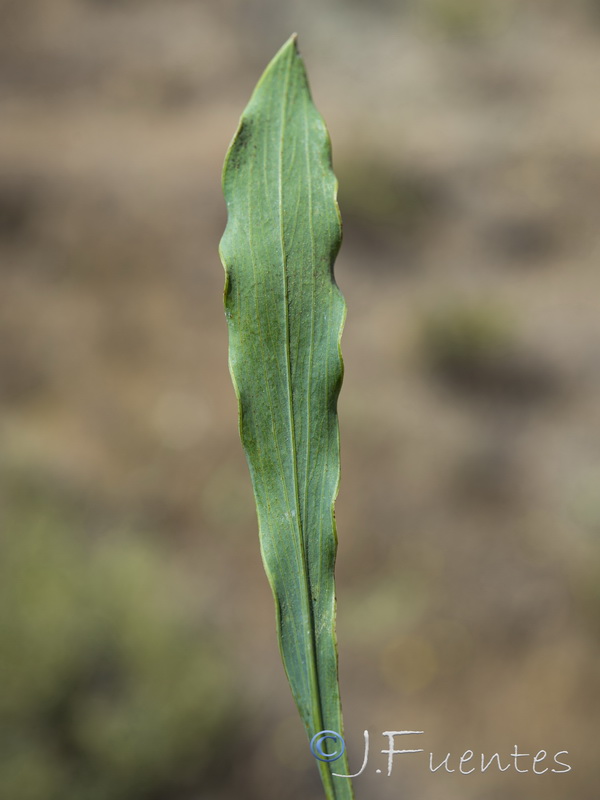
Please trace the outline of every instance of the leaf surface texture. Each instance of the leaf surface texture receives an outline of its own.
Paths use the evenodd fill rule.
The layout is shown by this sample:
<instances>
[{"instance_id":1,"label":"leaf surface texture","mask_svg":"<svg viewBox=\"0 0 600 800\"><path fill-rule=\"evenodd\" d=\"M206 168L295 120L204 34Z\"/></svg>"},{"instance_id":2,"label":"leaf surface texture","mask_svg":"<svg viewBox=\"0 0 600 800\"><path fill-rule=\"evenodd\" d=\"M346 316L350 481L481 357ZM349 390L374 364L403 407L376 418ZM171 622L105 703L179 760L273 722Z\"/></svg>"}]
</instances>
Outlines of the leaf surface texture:
<instances>
[{"instance_id":1,"label":"leaf surface texture","mask_svg":"<svg viewBox=\"0 0 600 800\"><path fill-rule=\"evenodd\" d=\"M346 305L333 277L333 264L341 243L341 223L336 200L337 182L332 169L330 143L325 125L312 101L304 67L294 36L280 49L262 76L243 115L225 160L223 184L229 219L219 249L226 273L225 306L229 332L229 365L239 404L239 429L252 477L263 562L275 599L278 637L283 662L293 695L309 737L324 729L343 733L338 681L335 617L334 566L337 542L333 507L338 488L340 467L337 401L343 373L340 343ZM318 762L328 799L352 800L351 780L331 775L349 773L346 756L330 763Z\"/></svg>"}]
</instances>

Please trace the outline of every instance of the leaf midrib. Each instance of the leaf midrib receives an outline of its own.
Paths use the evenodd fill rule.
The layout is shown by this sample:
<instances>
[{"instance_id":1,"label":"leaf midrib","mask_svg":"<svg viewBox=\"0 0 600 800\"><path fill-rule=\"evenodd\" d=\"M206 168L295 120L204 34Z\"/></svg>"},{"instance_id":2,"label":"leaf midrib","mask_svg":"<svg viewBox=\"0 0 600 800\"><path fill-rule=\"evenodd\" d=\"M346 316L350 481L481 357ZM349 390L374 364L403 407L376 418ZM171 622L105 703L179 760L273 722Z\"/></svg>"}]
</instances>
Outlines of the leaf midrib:
<instances>
[{"instance_id":1,"label":"leaf midrib","mask_svg":"<svg viewBox=\"0 0 600 800\"><path fill-rule=\"evenodd\" d=\"M305 487L305 499L304 512L301 517L298 472L298 460L292 392L291 337L289 318L289 298L285 233L283 215L283 158L287 109L292 58L290 57L287 65L281 114L281 124L279 144L278 175L278 199L279 225L284 297L285 349L289 424L292 455L296 529L298 533L305 591L303 599L309 622L311 657L311 679L314 689L312 696L314 721L320 730L322 726L323 712L319 687L317 656L316 627L311 599L307 549L305 541L306 505L307 487ZM306 397L307 417L307 469L310 440L308 423L310 416L310 384L313 344L314 308L314 284L313 287L313 300L311 311L311 334L307 393ZM309 180L308 184L310 231L312 260L314 264L314 236L312 220L312 199ZM310 177L310 159L307 157L307 167ZM305 134L305 150L308 146L308 138ZM305 127L307 122L305 113Z\"/></svg>"}]
</instances>

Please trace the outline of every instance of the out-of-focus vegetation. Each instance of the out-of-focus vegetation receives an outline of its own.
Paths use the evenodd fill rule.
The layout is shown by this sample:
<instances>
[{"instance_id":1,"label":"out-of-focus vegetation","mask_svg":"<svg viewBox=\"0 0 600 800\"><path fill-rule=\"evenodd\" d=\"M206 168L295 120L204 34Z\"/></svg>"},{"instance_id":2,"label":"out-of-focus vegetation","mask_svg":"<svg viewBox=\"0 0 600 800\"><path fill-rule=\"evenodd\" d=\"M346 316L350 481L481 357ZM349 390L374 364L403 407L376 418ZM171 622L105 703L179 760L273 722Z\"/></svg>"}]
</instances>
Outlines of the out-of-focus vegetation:
<instances>
[{"instance_id":1,"label":"out-of-focus vegetation","mask_svg":"<svg viewBox=\"0 0 600 800\"><path fill-rule=\"evenodd\" d=\"M444 189L425 171L407 164L391 165L356 152L349 161L342 161L337 170L340 182L339 201L344 210L344 218L353 241L358 241L366 256L373 255L380 258L382 254L390 254L392 250L398 258L417 253L443 214L444 208Z\"/></svg>"},{"instance_id":2,"label":"out-of-focus vegetation","mask_svg":"<svg viewBox=\"0 0 600 800\"><path fill-rule=\"evenodd\" d=\"M487 35L497 33L500 28L509 21L514 4L513 0L487 0L483 2L479 0L426 0L423 4L425 17L433 28L451 37L462 41L479 40Z\"/></svg>"},{"instance_id":3,"label":"out-of-focus vegetation","mask_svg":"<svg viewBox=\"0 0 600 800\"><path fill-rule=\"evenodd\" d=\"M18 485L12 479L9 504L5 492L0 543L0 584L3 592L0 613L0 796L22 800L131 800L167 797L189 797L217 782L225 751L235 747L235 722L241 718L231 682L231 668L223 643L206 621L191 613L185 602L191 587L183 587L163 543L124 531L97 534L83 516L57 507L55 498L30 486Z\"/></svg>"},{"instance_id":4,"label":"out-of-focus vegetation","mask_svg":"<svg viewBox=\"0 0 600 800\"><path fill-rule=\"evenodd\" d=\"M476 305L447 306L437 310L424 319L421 334L422 358L433 374L454 389L471 396L480 396L501 403L509 401L520 403L540 401L550 398L560 390L560 379L551 365L528 352L518 340L514 323L498 308L486 303Z\"/></svg>"}]
</instances>

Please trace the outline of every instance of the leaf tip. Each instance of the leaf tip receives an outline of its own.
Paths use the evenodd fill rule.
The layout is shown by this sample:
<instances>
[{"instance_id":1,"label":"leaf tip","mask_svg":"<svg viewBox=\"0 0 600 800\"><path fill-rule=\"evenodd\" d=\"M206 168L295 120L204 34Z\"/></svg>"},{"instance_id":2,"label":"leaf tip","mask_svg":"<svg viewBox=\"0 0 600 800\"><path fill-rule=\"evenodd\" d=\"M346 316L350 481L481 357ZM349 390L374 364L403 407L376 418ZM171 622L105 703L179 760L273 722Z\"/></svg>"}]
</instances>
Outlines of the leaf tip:
<instances>
[{"instance_id":1,"label":"leaf tip","mask_svg":"<svg viewBox=\"0 0 600 800\"><path fill-rule=\"evenodd\" d=\"M291 48L299 55L298 40L298 33L294 31L285 43L282 49L285 50Z\"/></svg>"}]
</instances>

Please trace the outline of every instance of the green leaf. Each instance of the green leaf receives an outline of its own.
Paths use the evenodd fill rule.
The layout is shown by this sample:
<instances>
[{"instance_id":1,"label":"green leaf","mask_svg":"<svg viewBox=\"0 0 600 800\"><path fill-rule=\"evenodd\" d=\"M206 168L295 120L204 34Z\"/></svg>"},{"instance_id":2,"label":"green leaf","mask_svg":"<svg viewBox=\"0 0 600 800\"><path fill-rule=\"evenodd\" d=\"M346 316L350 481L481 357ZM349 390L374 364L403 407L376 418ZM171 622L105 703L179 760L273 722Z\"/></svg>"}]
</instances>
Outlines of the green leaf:
<instances>
[{"instance_id":1,"label":"green leaf","mask_svg":"<svg viewBox=\"0 0 600 800\"><path fill-rule=\"evenodd\" d=\"M225 161L223 183L229 218L219 249L226 273L225 306L229 332L229 365L239 404L240 434L250 468L257 509L262 557L275 600L280 651L293 695L309 737L325 729L343 734L337 672L334 571L337 542L333 507L339 484L339 437L336 405L343 374L340 343L346 305L333 277L333 263L341 243L341 221L336 200L337 182L332 170L330 143L325 125L312 101L295 34L279 51L262 76L243 115ZM349 773L346 756L329 763L317 761L328 799L347 800L353 797L350 779L331 775Z\"/></svg>"}]
</instances>

